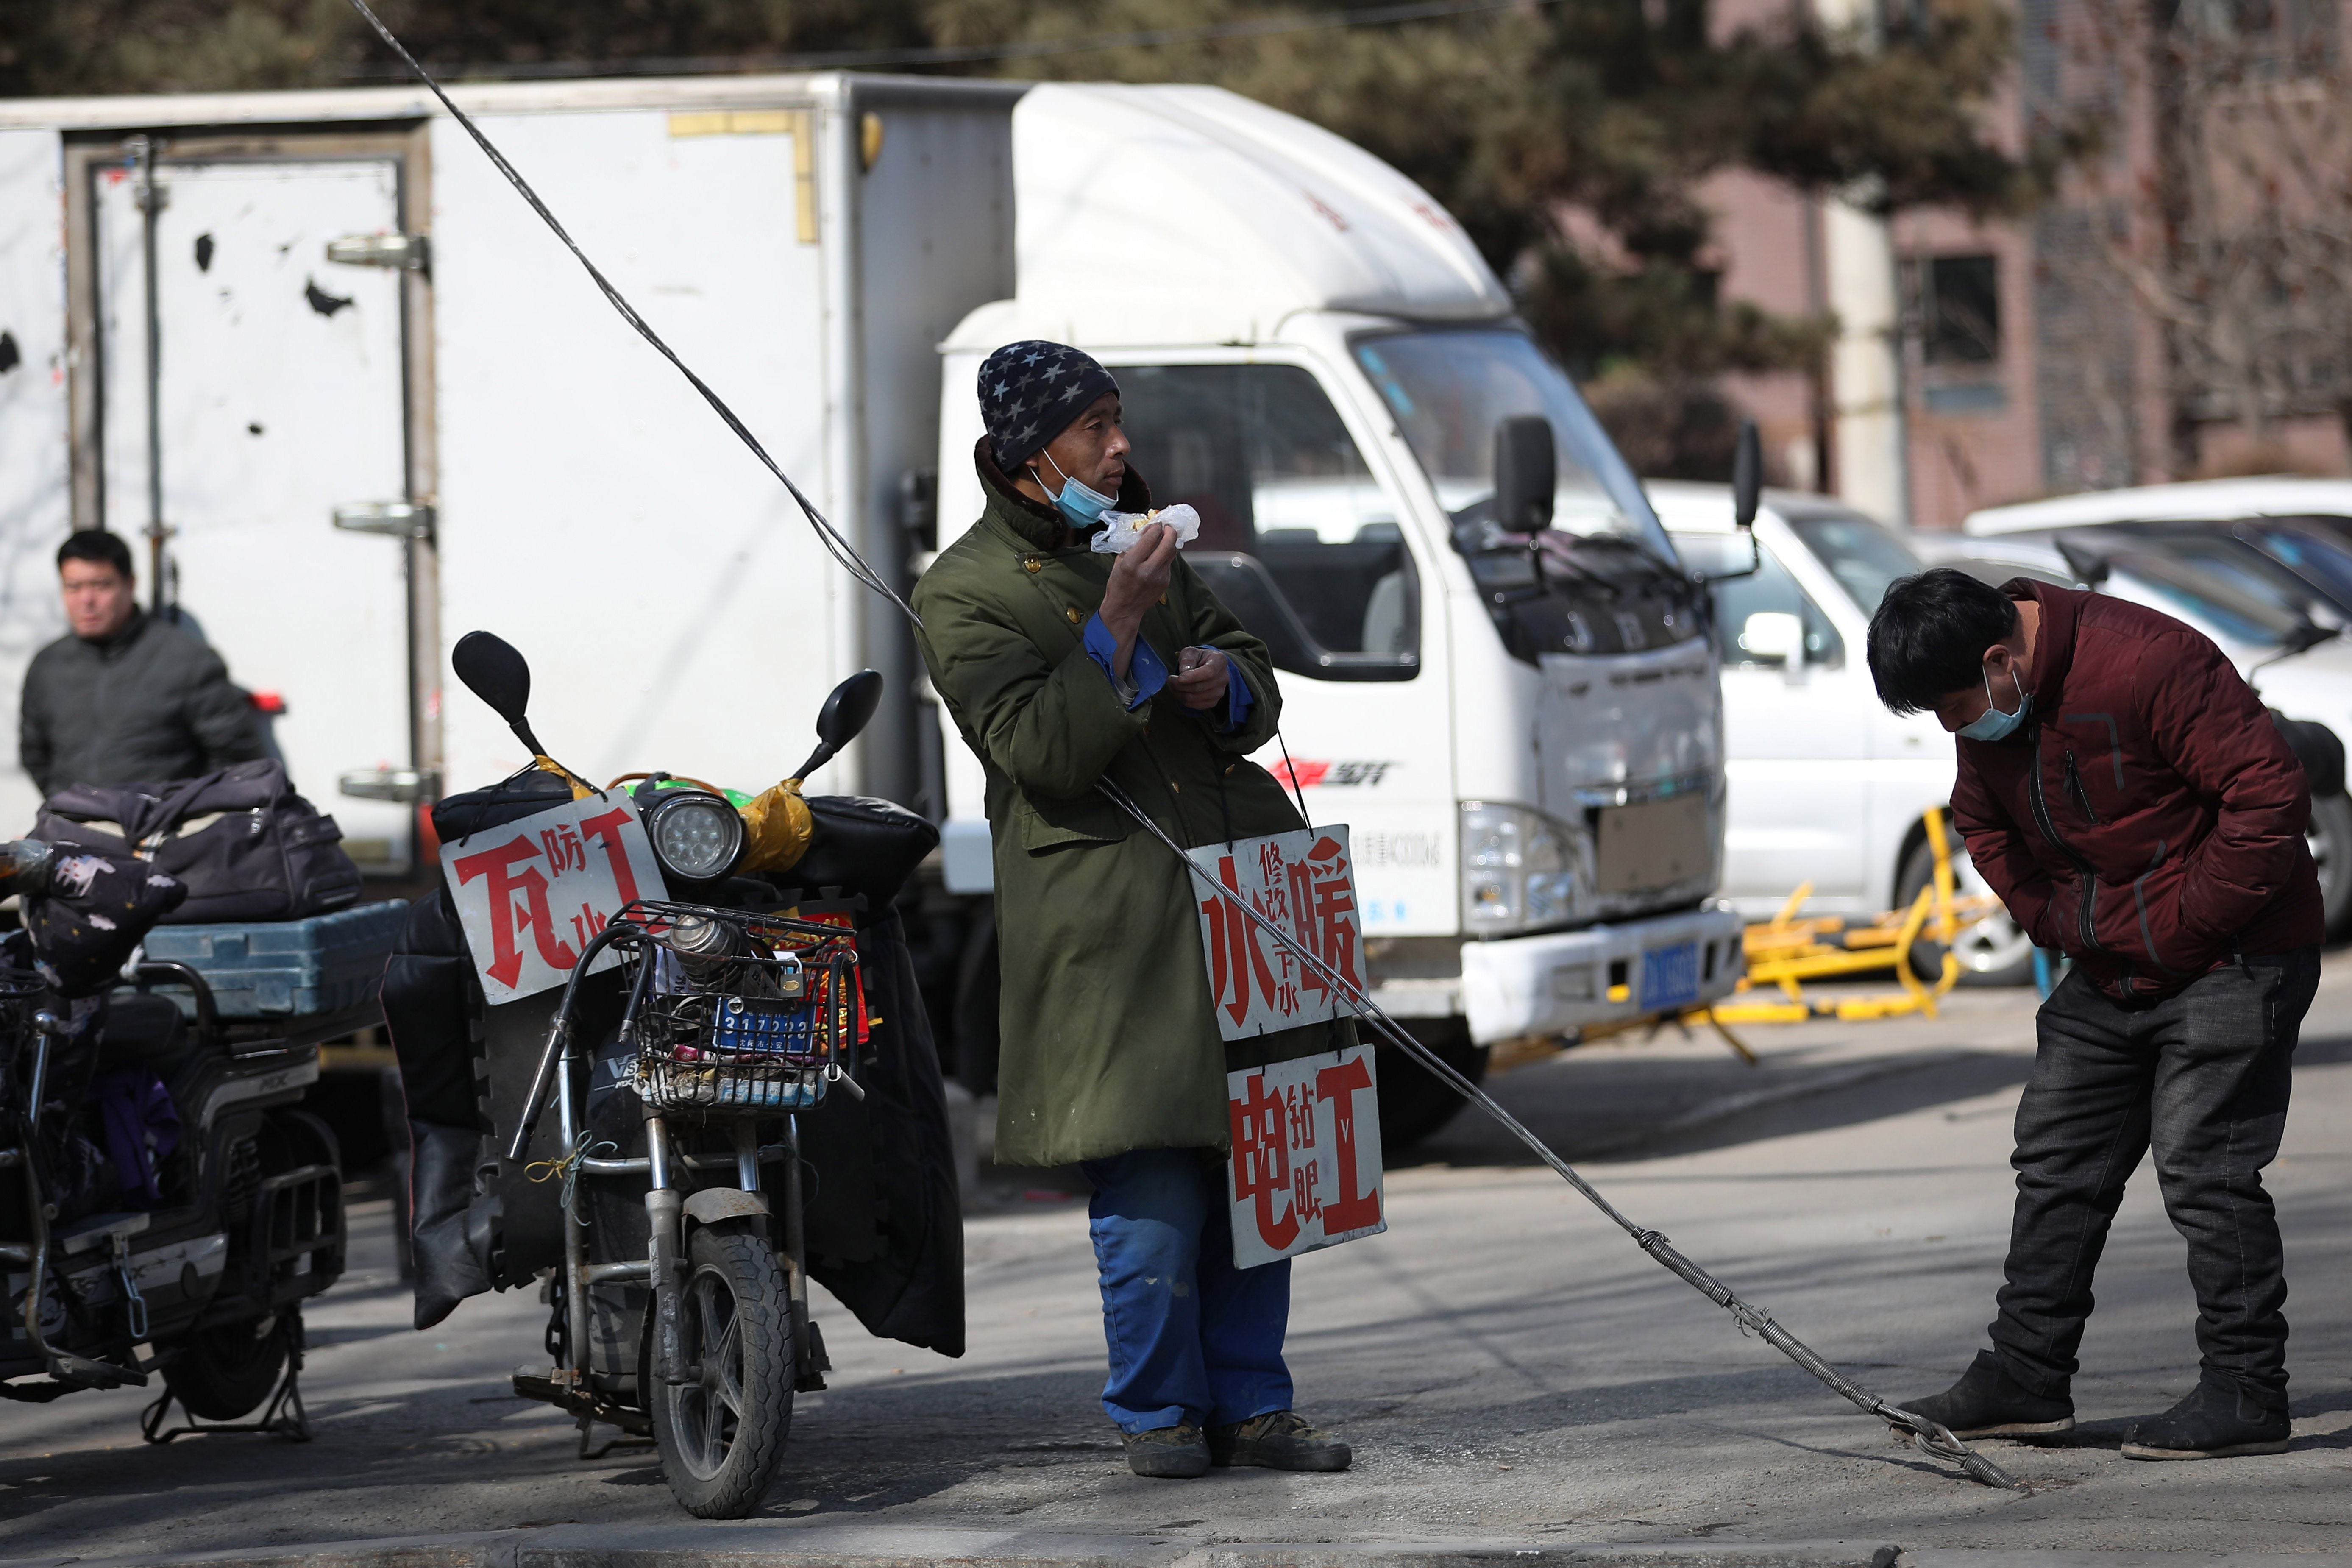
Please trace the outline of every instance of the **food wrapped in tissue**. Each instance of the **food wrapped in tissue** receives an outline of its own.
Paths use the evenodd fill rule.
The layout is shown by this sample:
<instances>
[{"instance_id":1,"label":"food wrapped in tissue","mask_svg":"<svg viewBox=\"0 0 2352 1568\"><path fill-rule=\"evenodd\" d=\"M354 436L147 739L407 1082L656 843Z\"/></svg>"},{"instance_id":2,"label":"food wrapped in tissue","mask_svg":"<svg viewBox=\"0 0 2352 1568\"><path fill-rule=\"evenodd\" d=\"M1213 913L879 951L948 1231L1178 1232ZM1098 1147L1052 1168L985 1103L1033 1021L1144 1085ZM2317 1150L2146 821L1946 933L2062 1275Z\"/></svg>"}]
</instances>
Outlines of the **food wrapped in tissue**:
<instances>
[{"instance_id":1,"label":"food wrapped in tissue","mask_svg":"<svg viewBox=\"0 0 2352 1568\"><path fill-rule=\"evenodd\" d=\"M1199 534L1200 521L1197 512L1191 505L1180 504L1142 513L1107 511L1101 515L1105 525L1092 541L1093 552L1121 554L1137 544L1141 528L1155 521L1175 529L1178 548L1193 542Z\"/></svg>"}]
</instances>

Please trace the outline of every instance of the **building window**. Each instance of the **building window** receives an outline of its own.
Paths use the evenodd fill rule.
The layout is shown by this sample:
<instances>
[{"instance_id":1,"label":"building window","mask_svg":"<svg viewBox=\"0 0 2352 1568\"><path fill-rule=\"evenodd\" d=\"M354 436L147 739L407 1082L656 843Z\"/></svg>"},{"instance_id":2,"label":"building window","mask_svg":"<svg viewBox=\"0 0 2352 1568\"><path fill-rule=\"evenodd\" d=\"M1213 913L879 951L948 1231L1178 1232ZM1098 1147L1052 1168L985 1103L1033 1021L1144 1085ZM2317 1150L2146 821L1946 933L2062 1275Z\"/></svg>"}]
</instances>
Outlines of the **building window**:
<instances>
[{"instance_id":1,"label":"building window","mask_svg":"<svg viewBox=\"0 0 2352 1568\"><path fill-rule=\"evenodd\" d=\"M1988 365L2000 359L2000 321L1997 259L1990 255L1925 258L1911 263L1924 361L1930 365Z\"/></svg>"}]
</instances>

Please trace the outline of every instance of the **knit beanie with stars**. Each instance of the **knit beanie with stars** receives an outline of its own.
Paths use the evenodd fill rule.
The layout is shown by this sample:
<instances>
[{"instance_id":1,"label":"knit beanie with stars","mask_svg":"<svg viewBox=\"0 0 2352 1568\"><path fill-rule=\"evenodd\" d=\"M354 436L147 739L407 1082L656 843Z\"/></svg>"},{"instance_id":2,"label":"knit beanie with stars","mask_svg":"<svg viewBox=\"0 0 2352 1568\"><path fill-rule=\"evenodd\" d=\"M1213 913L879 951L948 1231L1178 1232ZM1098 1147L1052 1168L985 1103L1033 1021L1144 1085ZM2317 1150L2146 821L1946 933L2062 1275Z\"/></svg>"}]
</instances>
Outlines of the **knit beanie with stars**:
<instances>
[{"instance_id":1,"label":"knit beanie with stars","mask_svg":"<svg viewBox=\"0 0 2352 1568\"><path fill-rule=\"evenodd\" d=\"M1113 376L1091 356L1075 348L1040 339L1010 343L989 355L980 369L978 389L992 454L1000 469L1010 475L1055 438L1100 395L1119 390Z\"/></svg>"}]
</instances>

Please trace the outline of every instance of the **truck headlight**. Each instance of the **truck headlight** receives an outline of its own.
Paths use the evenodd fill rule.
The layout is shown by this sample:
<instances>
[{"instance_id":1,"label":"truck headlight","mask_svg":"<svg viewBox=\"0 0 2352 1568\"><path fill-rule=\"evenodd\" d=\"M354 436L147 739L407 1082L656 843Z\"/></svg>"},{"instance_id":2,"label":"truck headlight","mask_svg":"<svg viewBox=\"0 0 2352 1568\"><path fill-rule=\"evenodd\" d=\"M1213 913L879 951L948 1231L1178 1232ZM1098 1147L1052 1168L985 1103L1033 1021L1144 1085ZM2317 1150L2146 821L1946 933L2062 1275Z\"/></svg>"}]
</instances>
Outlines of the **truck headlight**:
<instances>
[{"instance_id":1,"label":"truck headlight","mask_svg":"<svg viewBox=\"0 0 2352 1568\"><path fill-rule=\"evenodd\" d=\"M1460 858L1463 923L1465 933L1479 936L1503 934L1565 922L1579 914L1584 889L1582 844L1574 828L1532 808L1507 804L1466 802L1460 806Z\"/></svg>"},{"instance_id":2,"label":"truck headlight","mask_svg":"<svg viewBox=\"0 0 2352 1568\"><path fill-rule=\"evenodd\" d=\"M698 790L660 790L645 812L645 826L655 853L667 874L688 883L711 882L725 877L740 858L747 842L741 817L726 799Z\"/></svg>"}]
</instances>

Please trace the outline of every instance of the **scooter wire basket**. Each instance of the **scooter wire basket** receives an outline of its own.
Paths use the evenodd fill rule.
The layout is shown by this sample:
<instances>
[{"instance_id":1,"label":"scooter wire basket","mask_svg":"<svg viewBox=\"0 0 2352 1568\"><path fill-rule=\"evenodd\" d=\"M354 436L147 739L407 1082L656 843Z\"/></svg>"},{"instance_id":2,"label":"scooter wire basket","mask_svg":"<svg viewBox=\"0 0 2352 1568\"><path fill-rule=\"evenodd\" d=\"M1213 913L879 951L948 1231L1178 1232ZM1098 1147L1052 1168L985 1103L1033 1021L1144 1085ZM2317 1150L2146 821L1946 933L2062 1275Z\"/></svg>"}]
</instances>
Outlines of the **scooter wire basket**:
<instances>
[{"instance_id":1,"label":"scooter wire basket","mask_svg":"<svg viewBox=\"0 0 2352 1568\"><path fill-rule=\"evenodd\" d=\"M758 1114L814 1106L843 1076L866 1024L854 938L848 931L821 922L681 905L643 904L623 913L646 924L626 1025L636 1039L635 1089L648 1110L660 1113Z\"/></svg>"}]
</instances>

